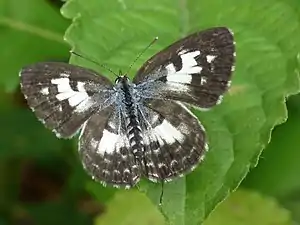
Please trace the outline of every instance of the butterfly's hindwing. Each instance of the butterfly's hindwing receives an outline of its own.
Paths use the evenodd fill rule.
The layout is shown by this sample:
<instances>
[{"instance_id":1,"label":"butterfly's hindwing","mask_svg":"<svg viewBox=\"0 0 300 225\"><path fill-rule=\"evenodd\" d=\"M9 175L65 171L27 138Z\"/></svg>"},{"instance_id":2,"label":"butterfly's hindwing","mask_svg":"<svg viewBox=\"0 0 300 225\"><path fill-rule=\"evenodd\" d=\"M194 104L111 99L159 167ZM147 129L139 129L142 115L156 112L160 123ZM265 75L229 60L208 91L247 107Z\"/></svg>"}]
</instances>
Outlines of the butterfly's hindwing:
<instances>
[{"instance_id":1,"label":"butterfly's hindwing","mask_svg":"<svg viewBox=\"0 0 300 225\"><path fill-rule=\"evenodd\" d=\"M137 83L141 90L147 90L142 94L150 96L148 98L161 98L181 101L204 109L208 109L221 102L224 92L227 91L231 81L231 76L234 66L235 49L232 32L226 28L219 27L195 33L173 44L152 57L141 67L133 81Z\"/></svg>"},{"instance_id":2,"label":"butterfly's hindwing","mask_svg":"<svg viewBox=\"0 0 300 225\"><path fill-rule=\"evenodd\" d=\"M126 134L126 128L125 121L121 114L116 111L114 107L111 106L94 114L86 123L81 132L79 143L79 152L84 166L90 175L105 185L108 184L117 187L122 187L129 188L135 185L139 181L141 176L139 167L132 152L128 137Z\"/></svg>"},{"instance_id":3,"label":"butterfly's hindwing","mask_svg":"<svg viewBox=\"0 0 300 225\"><path fill-rule=\"evenodd\" d=\"M29 105L36 115L47 127L55 132L58 137L72 137L79 129L82 125L96 110L100 110L113 102L113 98L111 84L109 80L104 77L97 76L96 73L88 69L83 68L64 63L53 63L40 63L23 68L20 73L21 79L21 89Z\"/></svg>"},{"instance_id":4,"label":"butterfly's hindwing","mask_svg":"<svg viewBox=\"0 0 300 225\"><path fill-rule=\"evenodd\" d=\"M149 107L151 108L146 107L141 110L144 118L143 128L144 152L145 163L144 174L147 178L155 182L160 181L169 181L176 177L180 176L194 169L204 157L208 147L206 140L205 130L197 118L183 104L171 101L155 100L151 100Z\"/></svg>"}]
</instances>

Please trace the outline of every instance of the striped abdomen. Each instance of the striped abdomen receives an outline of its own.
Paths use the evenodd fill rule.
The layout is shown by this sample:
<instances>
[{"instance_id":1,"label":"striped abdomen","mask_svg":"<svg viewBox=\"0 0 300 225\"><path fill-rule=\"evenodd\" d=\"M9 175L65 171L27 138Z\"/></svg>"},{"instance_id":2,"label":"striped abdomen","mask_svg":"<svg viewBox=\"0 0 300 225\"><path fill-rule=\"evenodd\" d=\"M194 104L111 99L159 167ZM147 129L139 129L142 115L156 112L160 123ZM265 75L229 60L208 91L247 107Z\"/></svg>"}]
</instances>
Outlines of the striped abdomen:
<instances>
[{"instance_id":1,"label":"striped abdomen","mask_svg":"<svg viewBox=\"0 0 300 225\"><path fill-rule=\"evenodd\" d=\"M144 146L143 142L142 133L139 120L137 114L136 106L134 102L130 91L127 83L124 83L122 88L124 95L123 103L125 104L125 117L126 129L130 144L132 152L134 155L136 159L142 159L143 157L143 146Z\"/></svg>"}]
</instances>

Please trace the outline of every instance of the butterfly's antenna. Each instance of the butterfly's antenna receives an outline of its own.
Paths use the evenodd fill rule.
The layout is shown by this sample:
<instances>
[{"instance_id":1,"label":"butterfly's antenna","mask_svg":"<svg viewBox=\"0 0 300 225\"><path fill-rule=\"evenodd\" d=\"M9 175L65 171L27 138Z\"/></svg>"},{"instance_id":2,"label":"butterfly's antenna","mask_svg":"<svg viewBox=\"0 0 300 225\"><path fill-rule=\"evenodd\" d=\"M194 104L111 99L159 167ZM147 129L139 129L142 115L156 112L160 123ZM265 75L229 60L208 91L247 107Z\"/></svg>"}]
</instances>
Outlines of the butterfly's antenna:
<instances>
[{"instance_id":1,"label":"butterfly's antenna","mask_svg":"<svg viewBox=\"0 0 300 225\"><path fill-rule=\"evenodd\" d=\"M136 62L143 54L143 53L151 47L158 39L158 37L156 37L148 44L149 45L145 47L139 54L133 62L132 62L127 71L126 74L128 74L128 73L131 69L132 67Z\"/></svg>"},{"instance_id":2,"label":"butterfly's antenna","mask_svg":"<svg viewBox=\"0 0 300 225\"><path fill-rule=\"evenodd\" d=\"M70 53L84 59L89 61L109 71L117 77L119 77L119 75L113 71L104 64L101 64L96 61L82 55L78 53L71 50Z\"/></svg>"}]
</instances>

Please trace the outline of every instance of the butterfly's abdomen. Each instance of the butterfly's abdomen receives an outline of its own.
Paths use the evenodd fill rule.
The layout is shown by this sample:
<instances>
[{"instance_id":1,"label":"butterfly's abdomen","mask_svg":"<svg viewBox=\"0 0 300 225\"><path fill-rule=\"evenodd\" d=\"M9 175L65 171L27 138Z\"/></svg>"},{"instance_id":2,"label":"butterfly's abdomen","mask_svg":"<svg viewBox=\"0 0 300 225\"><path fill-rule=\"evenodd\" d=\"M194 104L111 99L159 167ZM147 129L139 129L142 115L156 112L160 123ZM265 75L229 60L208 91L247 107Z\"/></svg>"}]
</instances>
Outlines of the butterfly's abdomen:
<instances>
[{"instance_id":1,"label":"butterfly's abdomen","mask_svg":"<svg viewBox=\"0 0 300 225\"><path fill-rule=\"evenodd\" d=\"M125 113L126 129L130 144L132 152L137 159L142 159L143 157L143 142L142 133L139 120L137 115L136 104L133 99L133 97L131 93L130 88L127 83L122 88L124 94L123 103L125 106Z\"/></svg>"}]
</instances>

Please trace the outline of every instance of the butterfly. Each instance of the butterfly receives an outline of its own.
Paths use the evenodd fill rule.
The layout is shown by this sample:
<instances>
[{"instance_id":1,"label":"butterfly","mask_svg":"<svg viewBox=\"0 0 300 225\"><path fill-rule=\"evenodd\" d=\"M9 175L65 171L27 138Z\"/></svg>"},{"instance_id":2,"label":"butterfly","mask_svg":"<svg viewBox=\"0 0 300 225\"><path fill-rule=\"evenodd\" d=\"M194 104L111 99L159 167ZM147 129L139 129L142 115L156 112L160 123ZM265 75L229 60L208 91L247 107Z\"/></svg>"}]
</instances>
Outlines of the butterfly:
<instances>
[{"instance_id":1,"label":"butterfly","mask_svg":"<svg viewBox=\"0 0 300 225\"><path fill-rule=\"evenodd\" d=\"M136 185L143 177L155 182L165 182L184 175L196 168L203 159L208 149L207 136L205 129L196 116L190 111L191 105L201 110L207 110L219 104L230 85L235 61L235 44L232 31L225 27L215 27L192 34L172 44L150 58L138 71L132 82L126 74L117 77L114 84L107 78L89 69L65 63L55 62L44 62L26 66L20 71L21 89L30 107L40 121L60 138L71 138L80 131L78 147L80 158L87 173L102 184L117 187L130 188Z\"/></svg>"}]
</instances>

